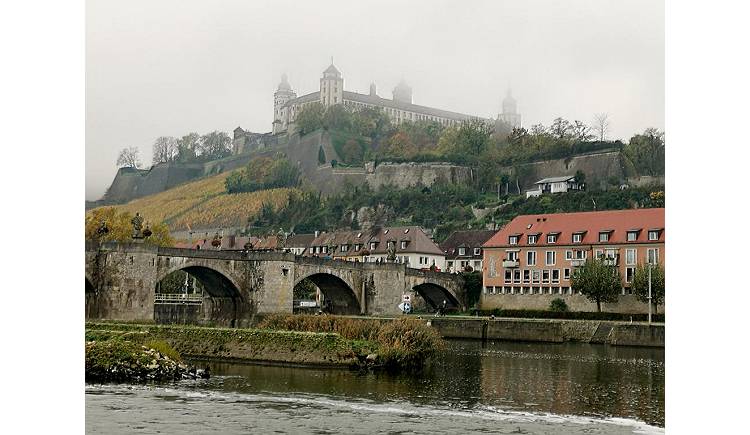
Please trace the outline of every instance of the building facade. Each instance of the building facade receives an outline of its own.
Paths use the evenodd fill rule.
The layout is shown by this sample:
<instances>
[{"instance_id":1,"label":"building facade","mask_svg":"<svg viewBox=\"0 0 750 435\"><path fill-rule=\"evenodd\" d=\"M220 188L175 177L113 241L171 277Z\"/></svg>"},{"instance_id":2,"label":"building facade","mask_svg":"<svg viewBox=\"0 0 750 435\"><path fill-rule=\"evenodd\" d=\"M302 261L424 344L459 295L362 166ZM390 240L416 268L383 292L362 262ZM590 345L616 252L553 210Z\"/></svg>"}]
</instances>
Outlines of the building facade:
<instances>
[{"instance_id":1,"label":"building facade","mask_svg":"<svg viewBox=\"0 0 750 435\"><path fill-rule=\"evenodd\" d=\"M471 269L473 271L483 271L483 252L482 245L490 239L496 232L492 230L469 230L465 231L455 231L443 242L438 244L445 255L445 271L451 273L457 273Z\"/></svg>"},{"instance_id":2,"label":"building facade","mask_svg":"<svg viewBox=\"0 0 750 435\"><path fill-rule=\"evenodd\" d=\"M521 116L518 112L516 100L512 97L510 89L507 94L502 103L502 113L498 114L498 119L499 119L507 124L511 127L521 127Z\"/></svg>"},{"instance_id":3,"label":"building facade","mask_svg":"<svg viewBox=\"0 0 750 435\"><path fill-rule=\"evenodd\" d=\"M563 193L571 191L581 190L582 185L577 182L575 176L562 176L560 177L551 177L540 180L535 183L535 189L526 191L526 198L538 196L545 194Z\"/></svg>"},{"instance_id":4,"label":"building facade","mask_svg":"<svg viewBox=\"0 0 750 435\"><path fill-rule=\"evenodd\" d=\"M298 97L289 84L286 75L282 76L281 82L274 94L274 117L272 133L277 134L288 132L295 120L298 113L305 107L315 103L319 103L326 107L338 104L342 104L349 109L356 110L368 108L378 108L384 111L394 124L424 120L434 121L446 126L458 125L465 120L481 118L475 116L423 106L413 104L412 97L412 89L402 80L393 90L392 99L383 98L377 95L375 83L370 85L369 95L344 90L344 80L342 74L332 63L323 73L318 91L306 94ZM515 99L512 106L515 111ZM520 123L520 114L517 120Z\"/></svg>"},{"instance_id":5,"label":"building facade","mask_svg":"<svg viewBox=\"0 0 750 435\"><path fill-rule=\"evenodd\" d=\"M412 268L419 269L429 269L434 265L437 270L444 270L445 264L445 256L438 246L417 226L405 227L375 227L365 230L340 231L318 234L311 243L304 255L308 256L325 257L347 261L372 262L388 262L388 249L389 245L393 246L396 263L403 263Z\"/></svg>"},{"instance_id":6,"label":"building facade","mask_svg":"<svg viewBox=\"0 0 750 435\"><path fill-rule=\"evenodd\" d=\"M480 303L483 309L503 308L512 309L547 309L554 298L562 298L573 311L595 311L597 305L572 289L571 278L575 269L591 258L603 258L619 270L622 281L622 288L618 303L601 305L604 311L631 313L647 312L647 304L636 301L631 288L636 266L643 264L664 264L665 251L664 208L518 216L484 244L483 287Z\"/></svg>"}]
</instances>

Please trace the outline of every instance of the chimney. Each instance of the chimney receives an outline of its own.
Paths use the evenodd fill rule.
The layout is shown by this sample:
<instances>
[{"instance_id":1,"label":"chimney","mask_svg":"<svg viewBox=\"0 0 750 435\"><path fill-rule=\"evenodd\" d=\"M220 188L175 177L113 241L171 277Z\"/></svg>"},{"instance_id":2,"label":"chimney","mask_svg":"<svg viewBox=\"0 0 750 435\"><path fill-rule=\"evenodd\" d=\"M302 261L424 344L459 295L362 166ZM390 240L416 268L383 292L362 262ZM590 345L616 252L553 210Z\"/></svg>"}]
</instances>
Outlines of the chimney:
<instances>
[{"instance_id":1,"label":"chimney","mask_svg":"<svg viewBox=\"0 0 750 435\"><path fill-rule=\"evenodd\" d=\"M316 230L314 234L315 238L319 237L320 231L318 230Z\"/></svg>"},{"instance_id":2,"label":"chimney","mask_svg":"<svg viewBox=\"0 0 750 435\"><path fill-rule=\"evenodd\" d=\"M370 84L370 91L369 95L372 96L377 96L376 91L376 86L374 82Z\"/></svg>"}]
</instances>

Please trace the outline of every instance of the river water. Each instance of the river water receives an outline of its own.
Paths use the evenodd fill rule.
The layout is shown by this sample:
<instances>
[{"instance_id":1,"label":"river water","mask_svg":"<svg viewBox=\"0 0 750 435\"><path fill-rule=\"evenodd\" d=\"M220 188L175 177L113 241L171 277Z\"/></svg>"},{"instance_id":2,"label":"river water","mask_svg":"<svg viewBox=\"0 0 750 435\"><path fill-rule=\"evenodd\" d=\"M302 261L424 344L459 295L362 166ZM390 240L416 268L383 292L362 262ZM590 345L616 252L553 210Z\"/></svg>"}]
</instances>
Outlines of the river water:
<instances>
[{"instance_id":1,"label":"river water","mask_svg":"<svg viewBox=\"0 0 750 435\"><path fill-rule=\"evenodd\" d=\"M421 374L405 376L382 373L361 373L337 369L317 369L220 363L211 362L212 379L150 385L86 384L86 432L106 434L129 433L169 433L232 434L236 433L403 434L521 433L528 434L658 434L664 432L664 350L573 343L553 344L497 342L484 344L474 341L450 341L448 350Z\"/></svg>"}]
</instances>

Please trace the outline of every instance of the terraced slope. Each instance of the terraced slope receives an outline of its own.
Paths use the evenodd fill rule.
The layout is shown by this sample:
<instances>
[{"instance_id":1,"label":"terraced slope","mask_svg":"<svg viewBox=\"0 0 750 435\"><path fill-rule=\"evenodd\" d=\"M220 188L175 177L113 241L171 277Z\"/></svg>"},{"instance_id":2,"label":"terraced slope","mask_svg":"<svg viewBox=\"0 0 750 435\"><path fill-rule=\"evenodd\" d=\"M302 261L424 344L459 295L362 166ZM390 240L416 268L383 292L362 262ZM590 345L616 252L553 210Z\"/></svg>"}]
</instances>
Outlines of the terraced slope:
<instances>
[{"instance_id":1,"label":"terraced slope","mask_svg":"<svg viewBox=\"0 0 750 435\"><path fill-rule=\"evenodd\" d=\"M160 193L136 199L126 204L113 206L119 210L124 210L132 213L139 212L150 222L165 222L174 231L203 228L211 228L227 226L241 226L246 224L248 217L256 216L264 203L269 203L277 210L287 203L289 193L292 189L284 188L228 195L225 191L224 181L232 172L227 172L185 184Z\"/></svg>"}]
</instances>

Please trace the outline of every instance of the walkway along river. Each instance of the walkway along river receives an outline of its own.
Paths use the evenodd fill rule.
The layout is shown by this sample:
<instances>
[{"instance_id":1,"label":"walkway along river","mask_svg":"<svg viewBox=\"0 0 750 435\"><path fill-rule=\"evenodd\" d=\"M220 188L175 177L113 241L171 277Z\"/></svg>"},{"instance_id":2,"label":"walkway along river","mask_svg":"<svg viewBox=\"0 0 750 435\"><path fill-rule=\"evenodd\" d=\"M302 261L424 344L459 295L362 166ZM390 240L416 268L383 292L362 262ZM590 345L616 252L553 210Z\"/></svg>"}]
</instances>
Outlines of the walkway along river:
<instances>
[{"instance_id":1,"label":"walkway along river","mask_svg":"<svg viewBox=\"0 0 750 435\"><path fill-rule=\"evenodd\" d=\"M663 433L664 417L664 349L658 348L622 347L577 343L524 343L451 340L447 350L420 375L397 376L381 373L358 373L353 371L218 363L210 362L212 379L142 386L118 384L86 385L86 433L272 433L455 433L608 434Z\"/></svg>"}]
</instances>

